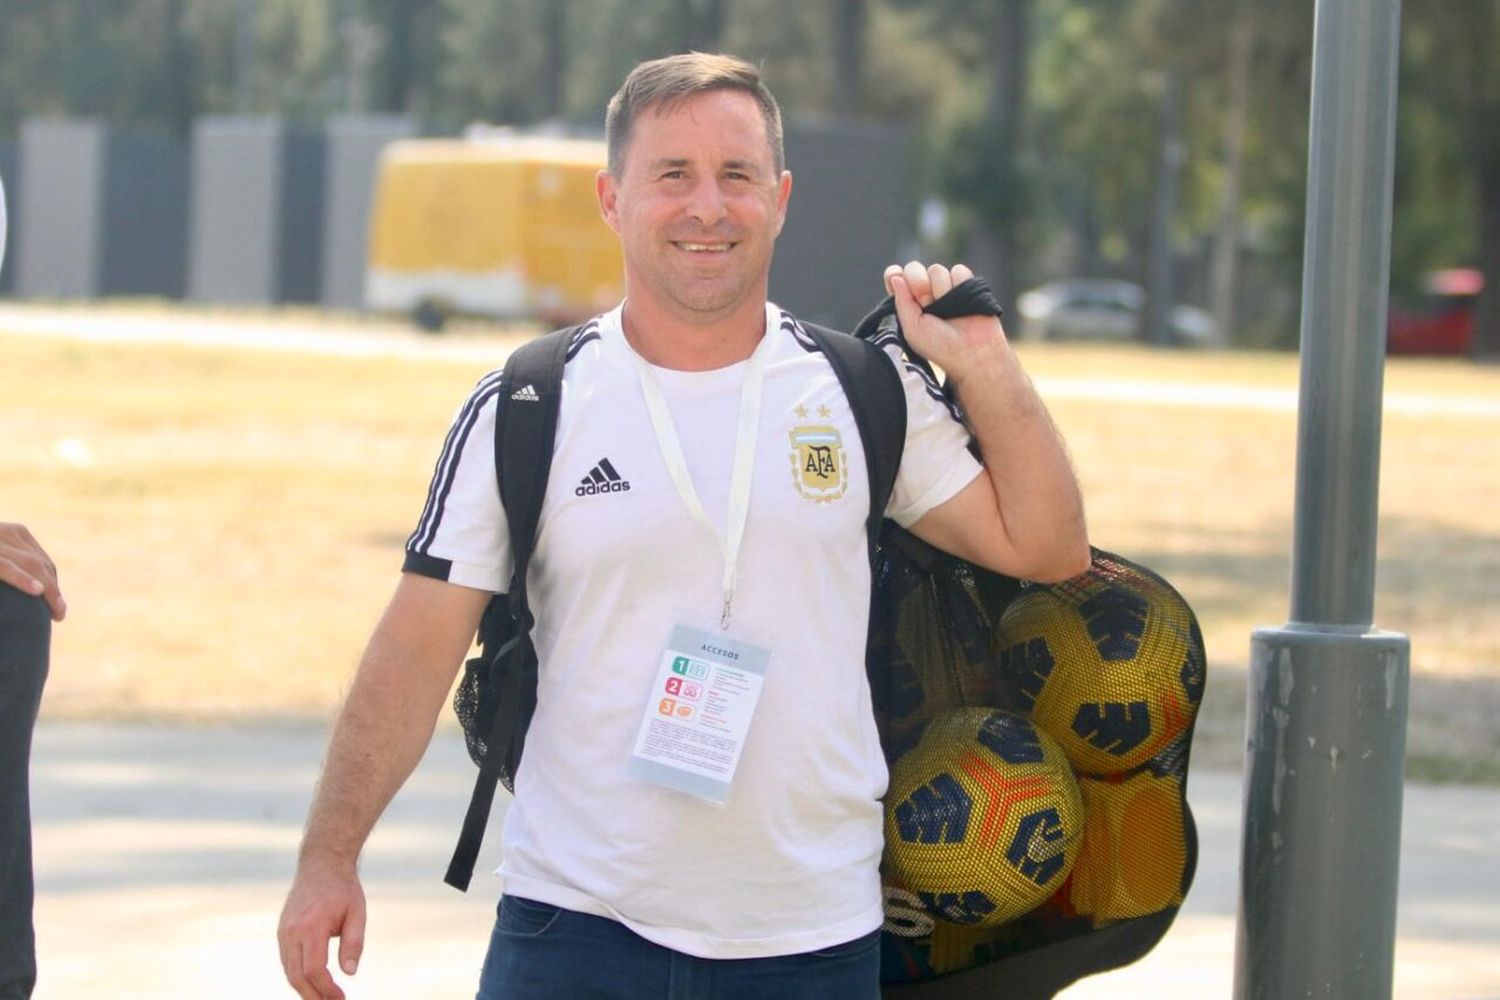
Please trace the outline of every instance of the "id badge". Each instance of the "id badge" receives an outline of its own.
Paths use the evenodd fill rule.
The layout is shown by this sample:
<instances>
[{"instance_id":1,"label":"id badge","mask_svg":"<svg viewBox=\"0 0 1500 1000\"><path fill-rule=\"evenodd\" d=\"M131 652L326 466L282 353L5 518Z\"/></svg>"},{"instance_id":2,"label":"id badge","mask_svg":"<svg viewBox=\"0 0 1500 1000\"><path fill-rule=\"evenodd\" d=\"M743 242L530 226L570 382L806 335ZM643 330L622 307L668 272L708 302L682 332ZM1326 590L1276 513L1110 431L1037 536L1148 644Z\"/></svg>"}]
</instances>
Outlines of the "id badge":
<instances>
[{"instance_id":1,"label":"id badge","mask_svg":"<svg viewBox=\"0 0 1500 1000\"><path fill-rule=\"evenodd\" d=\"M675 626L659 664L628 768L631 777L689 794L720 804L726 802L762 688L771 652L711 631L680 625Z\"/></svg>"}]
</instances>

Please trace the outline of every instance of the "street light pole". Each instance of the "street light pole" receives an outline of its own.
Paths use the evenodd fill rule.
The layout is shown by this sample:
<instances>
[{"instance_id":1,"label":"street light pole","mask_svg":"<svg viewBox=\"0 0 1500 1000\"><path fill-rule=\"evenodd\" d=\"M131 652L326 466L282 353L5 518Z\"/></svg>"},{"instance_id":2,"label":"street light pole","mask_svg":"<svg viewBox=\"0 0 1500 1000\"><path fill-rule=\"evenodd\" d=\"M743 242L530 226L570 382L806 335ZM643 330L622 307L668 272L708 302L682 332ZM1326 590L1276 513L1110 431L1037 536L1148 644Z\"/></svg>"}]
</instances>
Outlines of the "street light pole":
<instances>
[{"instance_id":1,"label":"street light pole","mask_svg":"<svg viewBox=\"0 0 1500 1000\"><path fill-rule=\"evenodd\" d=\"M1400 0L1318 0L1316 5L1307 214L1301 326L1301 369L1291 619L1284 627L1257 629L1252 638L1246 782L1234 996L1245 1000L1297 997L1374 998L1391 995L1409 668L1409 640L1373 627L1381 404L1387 307Z\"/></svg>"}]
</instances>

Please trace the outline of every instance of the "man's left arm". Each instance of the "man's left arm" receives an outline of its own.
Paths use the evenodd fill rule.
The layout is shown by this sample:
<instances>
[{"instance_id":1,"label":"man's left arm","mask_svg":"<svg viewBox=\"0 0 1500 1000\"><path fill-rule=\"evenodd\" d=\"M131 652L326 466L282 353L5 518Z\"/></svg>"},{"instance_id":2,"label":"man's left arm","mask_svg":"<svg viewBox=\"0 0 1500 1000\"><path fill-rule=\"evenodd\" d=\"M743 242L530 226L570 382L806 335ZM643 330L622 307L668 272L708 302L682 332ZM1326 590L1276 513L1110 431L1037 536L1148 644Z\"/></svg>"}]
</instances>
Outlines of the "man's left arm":
<instances>
[{"instance_id":1,"label":"man's left arm","mask_svg":"<svg viewBox=\"0 0 1500 1000\"><path fill-rule=\"evenodd\" d=\"M1009 343L996 316L968 316L946 321L921 310L973 274L967 267L924 266L913 261L903 268L892 265L884 275L909 345L944 371L955 388L984 461L985 473L910 526L913 533L938 548L1006 575L1042 582L1063 581L1086 570L1090 557L1081 493L1061 437Z\"/></svg>"}]
</instances>

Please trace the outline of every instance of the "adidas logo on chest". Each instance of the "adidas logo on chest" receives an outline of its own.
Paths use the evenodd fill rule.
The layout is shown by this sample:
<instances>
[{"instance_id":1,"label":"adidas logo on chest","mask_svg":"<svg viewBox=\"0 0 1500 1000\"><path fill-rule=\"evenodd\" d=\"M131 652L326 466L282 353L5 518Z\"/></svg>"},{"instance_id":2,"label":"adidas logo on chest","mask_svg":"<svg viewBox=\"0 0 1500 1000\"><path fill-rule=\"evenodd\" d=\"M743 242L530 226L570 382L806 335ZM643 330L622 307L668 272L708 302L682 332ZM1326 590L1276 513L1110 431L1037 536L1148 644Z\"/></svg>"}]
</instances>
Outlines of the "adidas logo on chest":
<instances>
[{"instance_id":1,"label":"adidas logo on chest","mask_svg":"<svg viewBox=\"0 0 1500 1000\"><path fill-rule=\"evenodd\" d=\"M607 458L602 458L579 483L574 492L578 496L588 496L609 493L620 493L630 491L631 483L623 478Z\"/></svg>"}]
</instances>

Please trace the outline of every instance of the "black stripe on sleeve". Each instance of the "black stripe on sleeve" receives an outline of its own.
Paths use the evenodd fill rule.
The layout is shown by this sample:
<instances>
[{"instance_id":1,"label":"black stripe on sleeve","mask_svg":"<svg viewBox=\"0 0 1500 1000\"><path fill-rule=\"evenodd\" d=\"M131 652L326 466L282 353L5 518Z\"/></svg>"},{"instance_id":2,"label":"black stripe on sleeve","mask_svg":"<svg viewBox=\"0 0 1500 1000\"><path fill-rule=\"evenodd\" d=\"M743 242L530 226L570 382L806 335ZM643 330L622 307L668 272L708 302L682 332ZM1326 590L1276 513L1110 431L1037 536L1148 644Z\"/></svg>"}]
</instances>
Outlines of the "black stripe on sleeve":
<instances>
[{"instance_id":1,"label":"black stripe on sleeve","mask_svg":"<svg viewBox=\"0 0 1500 1000\"><path fill-rule=\"evenodd\" d=\"M451 560L441 559L407 549L402 567L402 572L415 574L447 582L451 572L452 564Z\"/></svg>"},{"instance_id":2,"label":"black stripe on sleeve","mask_svg":"<svg viewBox=\"0 0 1500 1000\"><path fill-rule=\"evenodd\" d=\"M470 433L484 407L498 392L502 372L497 370L483 377L462 407L447 436L430 484L426 503L416 529L406 543L409 550L425 553L434 540L446 500L452 488L460 459Z\"/></svg>"}]
</instances>

